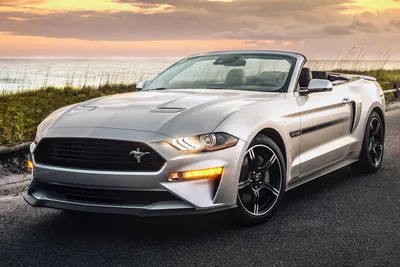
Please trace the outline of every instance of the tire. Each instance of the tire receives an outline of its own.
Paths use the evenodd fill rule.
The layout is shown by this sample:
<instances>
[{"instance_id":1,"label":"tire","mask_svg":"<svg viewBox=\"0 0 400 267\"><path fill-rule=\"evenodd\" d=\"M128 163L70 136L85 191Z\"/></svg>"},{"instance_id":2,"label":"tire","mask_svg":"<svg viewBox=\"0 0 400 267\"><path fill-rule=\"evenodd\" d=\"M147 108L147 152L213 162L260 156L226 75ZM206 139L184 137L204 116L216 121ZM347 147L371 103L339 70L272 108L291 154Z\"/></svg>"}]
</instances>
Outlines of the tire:
<instances>
[{"instance_id":1,"label":"tire","mask_svg":"<svg viewBox=\"0 0 400 267\"><path fill-rule=\"evenodd\" d=\"M239 180L237 198L237 207L235 210L236 220L241 224L249 226L256 225L266 222L278 209L285 192L286 184L286 166L282 152L274 141L268 137L263 135L257 135L249 146L243 161Z\"/></svg>"},{"instance_id":2,"label":"tire","mask_svg":"<svg viewBox=\"0 0 400 267\"><path fill-rule=\"evenodd\" d=\"M361 173L374 173L380 169L382 163L384 152L384 142L385 132L384 125L380 116L373 110L367 122L363 140L362 149L360 154L359 161L351 164L351 168L356 172Z\"/></svg>"}]
</instances>

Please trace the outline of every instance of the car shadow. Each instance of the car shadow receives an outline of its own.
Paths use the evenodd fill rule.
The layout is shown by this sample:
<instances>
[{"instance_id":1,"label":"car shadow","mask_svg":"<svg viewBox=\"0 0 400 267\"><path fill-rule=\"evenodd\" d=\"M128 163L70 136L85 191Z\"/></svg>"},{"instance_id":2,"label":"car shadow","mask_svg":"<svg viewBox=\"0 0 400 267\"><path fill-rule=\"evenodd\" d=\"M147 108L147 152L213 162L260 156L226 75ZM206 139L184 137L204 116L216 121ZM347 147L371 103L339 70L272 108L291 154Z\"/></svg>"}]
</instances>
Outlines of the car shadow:
<instances>
[{"instance_id":1,"label":"car shadow","mask_svg":"<svg viewBox=\"0 0 400 267\"><path fill-rule=\"evenodd\" d=\"M286 209L295 203L298 203L298 201L308 201L312 199L315 199L322 194L326 194L332 192L336 189L344 186L348 186L350 182L351 183L358 183L359 180L364 178L367 175L357 173L351 170L348 166L333 172L311 181L301 185L293 189L286 192L283 202L281 206L281 211Z\"/></svg>"},{"instance_id":2,"label":"car shadow","mask_svg":"<svg viewBox=\"0 0 400 267\"><path fill-rule=\"evenodd\" d=\"M263 227L279 228L283 221L287 221L290 216L292 210L296 209L297 212L306 212L307 202L316 200L320 196L328 193L333 190L340 189L341 186L353 186L349 185L362 177L354 173L348 167L315 180L291 190L287 192L280 209L266 224L250 228L244 228L236 224L232 217L232 211L226 211L208 214L179 216L149 217L144 218L126 215L95 214L89 213L79 213L64 211L57 211L51 210L47 216L36 222L31 224L29 228L24 230L29 232L32 231L43 233L42 237L51 239L55 236L61 237L67 235L79 239L90 237L98 239L105 242L108 241L130 242L134 240L149 243L172 242L170 241L180 242L184 239L195 239L207 235L221 237L228 233L239 231L252 231L251 229Z\"/></svg>"}]
</instances>

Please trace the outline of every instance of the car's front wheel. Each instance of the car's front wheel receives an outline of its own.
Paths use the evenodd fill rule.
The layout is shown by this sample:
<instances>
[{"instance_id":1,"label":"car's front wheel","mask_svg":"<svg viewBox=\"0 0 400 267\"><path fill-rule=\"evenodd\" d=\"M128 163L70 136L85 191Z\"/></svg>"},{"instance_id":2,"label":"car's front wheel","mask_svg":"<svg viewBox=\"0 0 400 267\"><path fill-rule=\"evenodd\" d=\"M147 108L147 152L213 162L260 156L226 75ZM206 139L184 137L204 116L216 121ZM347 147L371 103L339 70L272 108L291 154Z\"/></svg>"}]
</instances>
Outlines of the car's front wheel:
<instances>
[{"instance_id":1,"label":"car's front wheel","mask_svg":"<svg viewBox=\"0 0 400 267\"><path fill-rule=\"evenodd\" d=\"M268 137L263 135L257 135L252 142L249 147L244 158L241 170L238 186L237 203L238 207L236 211L239 222L248 225L256 225L264 222L272 216L277 209L285 191L286 179L286 166L282 152L274 141Z\"/></svg>"}]
</instances>

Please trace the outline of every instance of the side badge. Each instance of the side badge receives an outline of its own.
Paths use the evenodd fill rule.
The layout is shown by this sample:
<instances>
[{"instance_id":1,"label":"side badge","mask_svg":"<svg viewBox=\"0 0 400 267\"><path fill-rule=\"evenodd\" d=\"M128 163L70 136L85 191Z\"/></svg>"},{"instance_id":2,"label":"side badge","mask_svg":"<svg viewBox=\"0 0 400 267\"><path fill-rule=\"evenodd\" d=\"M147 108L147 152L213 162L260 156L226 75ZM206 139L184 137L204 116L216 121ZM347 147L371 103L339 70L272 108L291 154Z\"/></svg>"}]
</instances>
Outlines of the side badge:
<instances>
[{"instance_id":1,"label":"side badge","mask_svg":"<svg viewBox=\"0 0 400 267\"><path fill-rule=\"evenodd\" d=\"M301 131L293 131L295 132L291 132L290 135L293 139L294 138L297 137L301 135Z\"/></svg>"}]
</instances>

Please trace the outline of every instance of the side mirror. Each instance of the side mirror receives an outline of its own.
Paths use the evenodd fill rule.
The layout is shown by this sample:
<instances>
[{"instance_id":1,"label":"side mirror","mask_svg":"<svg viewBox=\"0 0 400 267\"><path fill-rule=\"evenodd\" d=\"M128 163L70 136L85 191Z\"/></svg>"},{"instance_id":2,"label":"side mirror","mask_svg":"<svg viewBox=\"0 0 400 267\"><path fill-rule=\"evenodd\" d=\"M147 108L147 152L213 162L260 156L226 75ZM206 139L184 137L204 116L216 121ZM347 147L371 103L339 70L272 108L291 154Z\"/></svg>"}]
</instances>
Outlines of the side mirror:
<instances>
[{"instance_id":1,"label":"side mirror","mask_svg":"<svg viewBox=\"0 0 400 267\"><path fill-rule=\"evenodd\" d=\"M300 94L304 95L312 93L321 92L331 91L333 89L333 85L331 81L323 79L312 79L309 84L307 89L304 89L300 91Z\"/></svg>"},{"instance_id":2,"label":"side mirror","mask_svg":"<svg viewBox=\"0 0 400 267\"><path fill-rule=\"evenodd\" d=\"M138 82L136 85L136 89L140 91L141 90L145 88L151 81L149 80L145 80Z\"/></svg>"}]
</instances>

